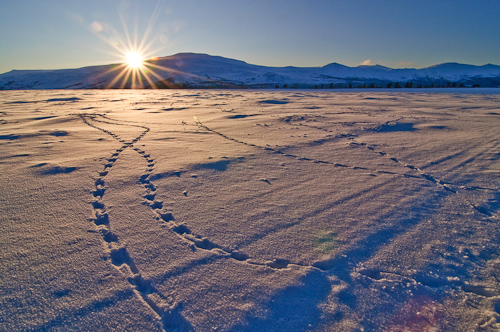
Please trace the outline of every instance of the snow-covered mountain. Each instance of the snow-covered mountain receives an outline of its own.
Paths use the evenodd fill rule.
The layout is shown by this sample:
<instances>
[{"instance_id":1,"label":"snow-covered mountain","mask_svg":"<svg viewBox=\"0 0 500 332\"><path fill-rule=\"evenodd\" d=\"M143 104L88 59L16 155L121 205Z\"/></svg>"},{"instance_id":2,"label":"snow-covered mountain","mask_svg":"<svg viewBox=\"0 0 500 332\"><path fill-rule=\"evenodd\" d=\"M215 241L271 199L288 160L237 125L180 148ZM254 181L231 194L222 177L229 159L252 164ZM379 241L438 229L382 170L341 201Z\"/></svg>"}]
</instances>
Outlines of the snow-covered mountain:
<instances>
[{"instance_id":1,"label":"snow-covered mountain","mask_svg":"<svg viewBox=\"0 0 500 332\"><path fill-rule=\"evenodd\" d=\"M186 53L178 54L146 61L145 65L148 69L150 81L144 80L143 87L175 88L186 87L269 88L311 88L362 87L417 87L450 86L481 86L492 87L500 86L500 66L490 64L478 66L454 63L446 63L421 69L394 69L378 65L350 67L336 63L332 63L321 67L269 67L249 64L242 61L204 54ZM76 69L46 70L14 70L0 75L0 89L8 90L21 89L79 89L132 87L131 79L124 80L125 75L118 77L123 67L117 64L95 66Z\"/></svg>"}]
</instances>

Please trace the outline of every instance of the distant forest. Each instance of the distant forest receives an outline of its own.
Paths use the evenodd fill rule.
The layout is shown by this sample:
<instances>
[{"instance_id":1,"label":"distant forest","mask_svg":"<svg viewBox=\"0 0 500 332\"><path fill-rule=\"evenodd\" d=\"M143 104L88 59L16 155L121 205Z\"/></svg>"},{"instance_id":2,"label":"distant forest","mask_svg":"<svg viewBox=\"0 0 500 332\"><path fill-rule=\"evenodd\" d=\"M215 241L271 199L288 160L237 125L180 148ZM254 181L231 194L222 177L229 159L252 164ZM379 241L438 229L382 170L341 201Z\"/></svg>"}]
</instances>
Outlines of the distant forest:
<instances>
[{"instance_id":1,"label":"distant forest","mask_svg":"<svg viewBox=\"0 0 500 332\"><path fill-rule=\"evenodd\" d=\"M366 80L354 79L351 81L347 79L340 79L336 82L317 84L291 83L271 83L247 85L228 82L211 80L206 82L188 83L175 83L174 80L170 79L157 82L153 88L166 89L186 89L191 88L214 89L222 88L229 89L372 89L393 89L416 88L464 88L493 87L500 87L500 78L479 78L471 80L471 79L461 81L433 80L424 81L420 80L401 82L374 80ZM152 86L147 86L144 88L152 88ZM341 80L345 82L337 82Z\"/></svg>"}]
</instances>

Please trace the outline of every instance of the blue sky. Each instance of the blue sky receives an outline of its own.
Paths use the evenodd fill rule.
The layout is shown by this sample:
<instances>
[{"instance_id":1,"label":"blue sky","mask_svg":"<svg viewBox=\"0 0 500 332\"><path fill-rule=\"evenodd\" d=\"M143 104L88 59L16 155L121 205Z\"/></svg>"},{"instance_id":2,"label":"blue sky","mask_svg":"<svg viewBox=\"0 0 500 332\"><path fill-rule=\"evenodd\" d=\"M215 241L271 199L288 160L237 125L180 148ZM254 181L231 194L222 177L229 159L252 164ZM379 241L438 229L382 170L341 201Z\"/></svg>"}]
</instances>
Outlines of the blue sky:
<instances>
[{"instance_id":1,"label":"blue sky","mask_svg":"<svg viewBox=\"0 0 500 332\"><path fill-rule=\"evenodd\" d=\"M148 56L164 56L182 52L205 53L243 60L249 63L272 66L322 66L332 62L353 66L361 64L382 64L393 68L410 67L420 68L444 62L456 62L480 65L489 63L500 64L500 1L496 0L290 0L97 0L0 0L0 73L16 69L45 69L72 68L121 62L123 57L119 50L132 43L136 35L138 43L145 38ZM126 41L127 30L132 42Z\"/></svg>"}]
</instances>

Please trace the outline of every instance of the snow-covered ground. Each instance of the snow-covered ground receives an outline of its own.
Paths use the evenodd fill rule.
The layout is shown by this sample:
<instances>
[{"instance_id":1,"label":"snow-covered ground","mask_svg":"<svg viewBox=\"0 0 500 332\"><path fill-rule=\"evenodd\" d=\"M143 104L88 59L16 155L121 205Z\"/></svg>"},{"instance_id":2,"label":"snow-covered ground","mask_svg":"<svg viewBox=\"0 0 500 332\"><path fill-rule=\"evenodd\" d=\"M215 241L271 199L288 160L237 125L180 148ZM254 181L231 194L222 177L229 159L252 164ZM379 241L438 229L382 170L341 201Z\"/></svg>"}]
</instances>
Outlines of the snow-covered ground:
<instances>
[{"instance_id":1,"label":"snow-covered ground","mask_svg":"<svg viewBox=\"0 0 500 332\"><path fill-rule=\"evenodd\" d=\"M499 330L500 298L499 215L500 202L500 95L490 90L462 90L352 91L335 92L303 90L276 91L200 90L53 90L0 92L0 331L475 331Z\"/></svg>"}]
</instances>

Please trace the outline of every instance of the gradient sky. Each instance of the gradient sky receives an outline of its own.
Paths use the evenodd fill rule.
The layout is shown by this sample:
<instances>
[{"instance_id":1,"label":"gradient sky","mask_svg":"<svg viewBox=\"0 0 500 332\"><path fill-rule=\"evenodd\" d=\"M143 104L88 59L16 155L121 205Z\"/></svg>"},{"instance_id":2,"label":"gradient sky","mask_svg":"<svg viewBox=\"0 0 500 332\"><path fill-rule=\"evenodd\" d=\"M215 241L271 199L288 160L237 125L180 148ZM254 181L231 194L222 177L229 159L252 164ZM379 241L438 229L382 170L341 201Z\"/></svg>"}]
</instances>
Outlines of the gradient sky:
<instances>
[{"instance_id":1,"label":"gradient sky","mask_svg":"<svg viewBox=\"0 0 500 332\"><path fill-rule=\"evenodd\" d=\"M480 65L489 63L500 64L500 0L246 0L12 0L0 0L0 74L15 69L47 69L70 68L121 62L123 57L119 51L127 43L127 31L131 37L131 44L136 36L139 44L145 37L148 56L164 56L182 52L205 53L243 60L249 63L272 66L322 66L332 62L353 66L361 64L380 64L395 68L411 67L420 68L444 62L456 62Z\"/></svg>"}]
</instances>

